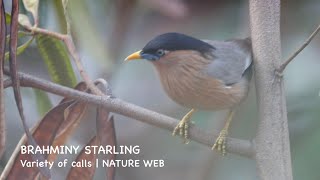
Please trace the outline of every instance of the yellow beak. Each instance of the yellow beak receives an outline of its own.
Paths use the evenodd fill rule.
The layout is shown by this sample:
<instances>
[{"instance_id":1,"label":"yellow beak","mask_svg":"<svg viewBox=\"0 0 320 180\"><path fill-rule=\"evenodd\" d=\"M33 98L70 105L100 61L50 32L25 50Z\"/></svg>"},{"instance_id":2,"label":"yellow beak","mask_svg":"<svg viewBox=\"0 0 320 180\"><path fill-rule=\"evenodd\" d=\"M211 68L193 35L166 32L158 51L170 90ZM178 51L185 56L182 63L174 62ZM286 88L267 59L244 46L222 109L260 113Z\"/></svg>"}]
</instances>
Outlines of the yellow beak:
<instances>
[{"instance_id":1,"label":"yellow beak","mask_svg":"<svg viewBox=\"0 0 320 180\"><path fill-rule=\"evenodd\" d=\"M140 50L138 51L134 53L133 53L126 58L125 61L127 61L141 59L140 52L142 51Z\"/></svg>"}]
</instances>

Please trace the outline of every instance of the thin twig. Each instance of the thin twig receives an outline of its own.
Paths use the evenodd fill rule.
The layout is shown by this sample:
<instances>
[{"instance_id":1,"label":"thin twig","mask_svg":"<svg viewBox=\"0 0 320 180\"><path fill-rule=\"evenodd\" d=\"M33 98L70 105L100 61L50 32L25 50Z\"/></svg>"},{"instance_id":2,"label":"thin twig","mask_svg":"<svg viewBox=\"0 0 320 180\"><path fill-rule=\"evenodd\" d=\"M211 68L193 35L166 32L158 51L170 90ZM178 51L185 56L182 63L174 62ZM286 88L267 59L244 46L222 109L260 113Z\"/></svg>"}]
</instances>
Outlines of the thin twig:
<instances>
[{"instance_id":1,"label":"thin twig","mask_svg":"<svg viewBox=\"0 0 320 180\"><path fill-rule=\"evenodd\" d=\"M175 128L179 120L163 115L135 105L124 101L120 99L100 96L90 94L75 90L71 88L66 87L29 75L23 73L19 73L20 83L21 81L21 86L35 88L43 90L54 94L87 102L93 104L102 106L106 108L110 111L129 117L154 126L171 131ZM251 158L255 155L254 145L251 141L231 138L227 138L227 148L228 152ZM217 134L207 133L200 129L194 126L190 126L190 139L207 146L211 148L214 141L217 137ZM11 79L6 79L4 83L4 88L8 87L11 83ZM9 74L7 68L5 68L5 74Z\"/></svg>"},{"instance_id":2,"label":"thin twig","mask_svg":"<svg viewBox=\"0 0 320 180\"><path fill-rule=\"evenodd\" d=\"M63 6L64 14L66 22L67 28L67 33L70 37L71 35L71 31L70 18L69 14L67 10L68 6L68 0L63 0L62 2Z\"/></svg>"},{"instance_id":3,"label":"thin twig","mask_svg":"<svg viewBox=\"0 0 320 180\"><path fill-rule=\"evenodd\" d=\"M103 96L104 94L95 86L93 82L89 76L86 72L84 68L80 58L76 50L75 44L73 42L72 38L69 36L68 35L66 39L64 39L64 42L68 49L70 54L73 58L76 65L81 76L88 86L93 93L97 95Z\"/></svg>"},{"instance_id":4,"label":"thin twig","mask_svg":"<svg viewBox=\"0 0 320 180\"><path fill-rule=\"evenodd\" d=\"M78 70L82 78L86 83L90 89L94 94L102 96L103 94L94 84L89 76L85 70L81 61L80 57L77 52L76 49L76 48L71 36L69 35L59 33L36 27L24 26L24 28L35 34L41 34L50 36L54 38L56 38L64 42L77 67Z\"/></svg>"},{"instance_id":5,"label":"thin twig","mask_svg":"<svg viewBox=\"0 0 320 180\"><path fill-rule=\"evenodd\" d=\"M6 138L6 124L5 117L4 98L4 83L3 85L4 80L3 67L5 59L5 55L6 37L5 39L6 33L6 26L5 17L4 2L0 0L0 160L5 150Z\"/></svg>"},{"instance_id":6,"label":"thin twig","mask_svg":"<svg viewBox=\"0 0 320 180\"><path fill-rule=\"evenodd\" d=\"M278 70L278 73L282 74L284 70L291 61L306 47L312 40L320 30L320 24L314 31L302 45L302 46L291 55L280 67Z\"/></svg>"},{"instance_id":7,"label":"thin twig","mask_svg":"<svg viewBox=\"0 0 320 180\"><path fill-rule=\"evenodd\" d=\"M20 87L20 80L18 76L17 52L18 30L18 25L19 5L19 1L17 0L13 0L12 3L11 17L10 30L9 52L9 62L10 72L11 72L10 76L13 81L13 90L14 96L19 113L22 122L23 128L27 137L27 141L30 146L36 147L37 143L30 132L26 120L23 109L21 94ZM41 167L39 166L38 168L43 175L48 178L51 178L51 172L49 168L47 167ZM44 163L45 159L44 155L37 153L31 155L33 160L36 160Z\"/></svg>"},{"instance_id":8,"label":"thin twig","mask_svg":"<svg viewBox=\"0 0 320 180\"><path fill-rule=\"evenodd\" d=\"M67 38L67 35L45 29L36 27L24 26L24 28L34 34L42 34L47 35L51 37L56 38L62 41Z\"/></svg>"}]
</instances>

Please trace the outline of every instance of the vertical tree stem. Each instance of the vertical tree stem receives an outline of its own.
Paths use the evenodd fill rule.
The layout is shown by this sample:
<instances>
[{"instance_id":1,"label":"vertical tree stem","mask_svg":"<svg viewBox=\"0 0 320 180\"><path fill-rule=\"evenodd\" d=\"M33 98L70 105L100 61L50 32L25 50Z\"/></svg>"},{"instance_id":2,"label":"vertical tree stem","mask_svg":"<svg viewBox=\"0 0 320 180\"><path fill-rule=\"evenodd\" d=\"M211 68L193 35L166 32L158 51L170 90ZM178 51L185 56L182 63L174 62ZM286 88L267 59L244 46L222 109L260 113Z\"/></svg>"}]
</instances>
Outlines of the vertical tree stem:
<instances>
[{"instance_id":1,"label":"vertical tree stem","mask_svg":"<svg viewBox=\"0 0 320 180\"><path fill-rule=\"evenodd\" d=\"M275 179L288 180L292 180L292 174L289 137L288 129L286 104L284 90L283 82L281 78L275 74L276 69L280 66L281 62L280 23L280 0L250 0L250 9L251 31L255 68L255 76L259 116L259 124L257 136L255 140L256 146L256 156L258 172L261 179L265 179L270 180Z\"/></svg>"},{"instance_id":2,"label":"vertical tree stem","mask_svg":"<svg viewBox=\"0 0 320 180\"><path fill-rule=\"evenodd\" d=\"M6 26L5 17L4 2L1 0L0 1L0 160L5 150L6 138L6 129L5 114L4 101L4 83L3 85L4 79L3 68L5 56L6 33Z\"/></svg>"}]
</instances>

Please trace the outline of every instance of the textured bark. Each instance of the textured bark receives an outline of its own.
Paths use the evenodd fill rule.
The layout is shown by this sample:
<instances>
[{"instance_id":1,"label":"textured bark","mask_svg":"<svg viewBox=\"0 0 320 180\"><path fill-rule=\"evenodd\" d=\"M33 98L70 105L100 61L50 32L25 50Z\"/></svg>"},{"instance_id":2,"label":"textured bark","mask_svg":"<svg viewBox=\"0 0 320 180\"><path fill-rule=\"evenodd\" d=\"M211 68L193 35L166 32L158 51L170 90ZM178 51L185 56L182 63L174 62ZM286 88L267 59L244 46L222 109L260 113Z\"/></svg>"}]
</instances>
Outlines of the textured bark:
<instances>
[{"instance_id":1,"label":"textured bark","mask_svg":"<svg viewBox=\"0 0 320 180\"><path fill-rule=\"evenodd\" d=\"M250 0L251 38L252 36L253 49L255 68L255 76L259 114L259 123L257 136L255 140L256 150L256 158L258 171L261 179L271 179L292 180L292 174L289 136L288 129L286 103L282 78L275 73L281 63L280 24L280 0Z\"/></svg>"}]
</instances>

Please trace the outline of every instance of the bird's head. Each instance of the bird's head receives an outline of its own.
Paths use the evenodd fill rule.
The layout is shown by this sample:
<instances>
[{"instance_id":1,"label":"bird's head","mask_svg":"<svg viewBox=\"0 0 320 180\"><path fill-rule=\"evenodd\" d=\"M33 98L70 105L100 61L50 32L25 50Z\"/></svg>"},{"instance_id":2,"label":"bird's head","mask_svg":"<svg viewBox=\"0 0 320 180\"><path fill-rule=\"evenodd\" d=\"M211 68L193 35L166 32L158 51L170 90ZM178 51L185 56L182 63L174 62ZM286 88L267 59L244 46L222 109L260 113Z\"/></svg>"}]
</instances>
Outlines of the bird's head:
<instances>
[{"instance_id":1,"label":"bird's head","mask_svg":"<svg viewBox=\"0 0 320 180\"><path fill-rule=\"evenodd\" d=\"M213 49L215 49L213 46L205 42L200 40L183 34L172 32L173 33L168 33L162 34L156 37L147 43L142 50L140 50L128 56L125 60L126 61L140 59L144 59L148 60L152 62L163 60L165 60L167 54L173 51L186 50L197 51L202 54L209 52Z\"/></svg>"}]
</instances>

